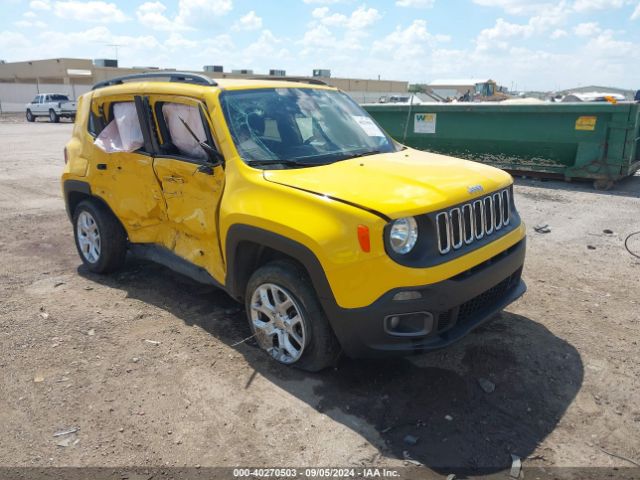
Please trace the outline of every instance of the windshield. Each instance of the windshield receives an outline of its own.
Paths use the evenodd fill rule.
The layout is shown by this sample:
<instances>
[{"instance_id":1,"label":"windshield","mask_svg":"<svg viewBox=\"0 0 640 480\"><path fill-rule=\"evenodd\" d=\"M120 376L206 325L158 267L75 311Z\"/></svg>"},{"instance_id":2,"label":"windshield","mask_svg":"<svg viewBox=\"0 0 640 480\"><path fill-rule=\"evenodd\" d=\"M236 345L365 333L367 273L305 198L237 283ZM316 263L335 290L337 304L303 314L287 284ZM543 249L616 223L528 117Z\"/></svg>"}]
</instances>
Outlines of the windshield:
<instances>
[{"instance_id":1,"label":"windshield","mask_svg":"<svg viewBox=\"0 0 640 480\"><path fill-rule=\"evenodd\" d=\"M223 92L221 102L228 126L239 154L246 163L261 166L269 165L294 167L319 165L370 154L393 152L400 149L356 103L346 95L338 91L308 88L274 88Z\"/></svg>"}]
</instances>

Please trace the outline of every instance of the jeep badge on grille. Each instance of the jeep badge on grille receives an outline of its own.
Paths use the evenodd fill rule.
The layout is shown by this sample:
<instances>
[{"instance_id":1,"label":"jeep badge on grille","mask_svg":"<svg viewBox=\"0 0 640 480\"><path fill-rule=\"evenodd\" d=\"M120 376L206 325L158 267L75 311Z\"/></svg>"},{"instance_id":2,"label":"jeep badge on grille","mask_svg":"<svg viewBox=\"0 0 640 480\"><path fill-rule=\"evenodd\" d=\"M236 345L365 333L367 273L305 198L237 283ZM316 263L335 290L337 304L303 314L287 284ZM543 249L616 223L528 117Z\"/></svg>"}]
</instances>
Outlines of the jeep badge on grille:
<instances>
[{"instance_id":1,"label":"jeep badge on grille","mask_svg":"<svg viewBox=\"0 0 640 480\"><path fill-rule=\"evenodd\" d=\"M483 192L484 190L482 186L483 185L478 184L476 185L474 185L468 186L468 193L471 194L477 193L479 192Z\"/></svg>"}]
</instances>

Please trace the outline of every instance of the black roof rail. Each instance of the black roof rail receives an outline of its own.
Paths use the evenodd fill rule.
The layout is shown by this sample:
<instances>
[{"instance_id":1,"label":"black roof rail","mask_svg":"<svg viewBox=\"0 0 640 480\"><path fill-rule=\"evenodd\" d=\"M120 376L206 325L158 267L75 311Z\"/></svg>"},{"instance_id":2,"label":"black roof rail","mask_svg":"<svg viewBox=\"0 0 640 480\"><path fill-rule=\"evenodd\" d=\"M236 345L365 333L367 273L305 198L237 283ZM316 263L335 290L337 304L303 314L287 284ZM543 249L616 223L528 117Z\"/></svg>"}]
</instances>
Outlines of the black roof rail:
<instances>
[{"instance_id":1,"label":"black roof rail","mask_svg":"<svg viewBox=\"0 0 640 480\"><path fill-rule=\"evenodd\" d=\"M167 79L171 82L177 82L207 86L216 86L218 85L214 80L207 76L201 74L185 72L163 71L151 72L128 75L114 78L97 83L91 88L94 90L115 85L120 85L128 81L136 81L146 79Z\"/></svg>"},{"instance_id":2,"label":"black roof rail","mask_svg":"<svg viewBox=\"0 0 640 480\"><path fill-rule=\"evenodd\" d=\"M265 76L263 77L252 77L249 79L256 80L286 81L302 83L306 83L315 85L332 86L321 80L314 78L301 77L285 76L286 77L278 76Z\"/></svg>"}]
</instances>

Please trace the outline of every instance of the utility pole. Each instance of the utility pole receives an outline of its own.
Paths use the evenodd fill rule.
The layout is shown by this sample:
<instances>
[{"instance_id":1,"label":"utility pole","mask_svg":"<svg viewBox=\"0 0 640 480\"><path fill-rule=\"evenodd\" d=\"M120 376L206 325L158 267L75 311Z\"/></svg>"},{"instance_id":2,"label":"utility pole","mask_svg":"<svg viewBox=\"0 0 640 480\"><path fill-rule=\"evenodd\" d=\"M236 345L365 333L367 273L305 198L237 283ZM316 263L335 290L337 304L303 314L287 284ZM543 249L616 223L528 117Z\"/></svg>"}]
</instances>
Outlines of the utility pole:
<instances>
[{"instance_id":1,"label":"utility pole","mask_svg":"<svg viewBox=\"0 0 640 480\"><path fill-rule=\"evenodd\" d=\"M115 49L115 58L117 62L118 60L118 48L124 46L121 44L108 44L107 46L116 48Z\"/></svg>"}]
</instances>

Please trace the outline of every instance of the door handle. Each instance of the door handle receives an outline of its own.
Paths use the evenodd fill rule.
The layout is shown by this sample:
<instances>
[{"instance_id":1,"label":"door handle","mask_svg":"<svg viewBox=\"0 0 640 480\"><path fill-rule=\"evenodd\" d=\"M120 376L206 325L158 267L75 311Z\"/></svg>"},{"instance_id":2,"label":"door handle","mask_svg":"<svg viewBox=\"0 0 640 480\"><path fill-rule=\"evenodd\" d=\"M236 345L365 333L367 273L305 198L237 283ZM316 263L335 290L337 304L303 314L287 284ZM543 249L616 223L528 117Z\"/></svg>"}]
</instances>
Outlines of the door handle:
<instances>
[{"instance_id":1,"label":"door handle","mask_svg":"<svg viewBox=\"0 0 640 480\"><path fill-rule=\"evenodd\" d=\"M100 164L96 164L98 165L96 166L98 170L106 170L107 168L107 164L102 163L98 163Z\"/></svg>"},{"instance_id":2,"label":"door handle","mask_svg":"<svg viewBox=\"0 0 640 480\"><path fill-rule=\"evenodd\" d=\"M184 183L184 178L179 176L167 176L163 177L163 179L164 181L172 183L180 183L180 184Z\"/></svg>"}]
</instances>

